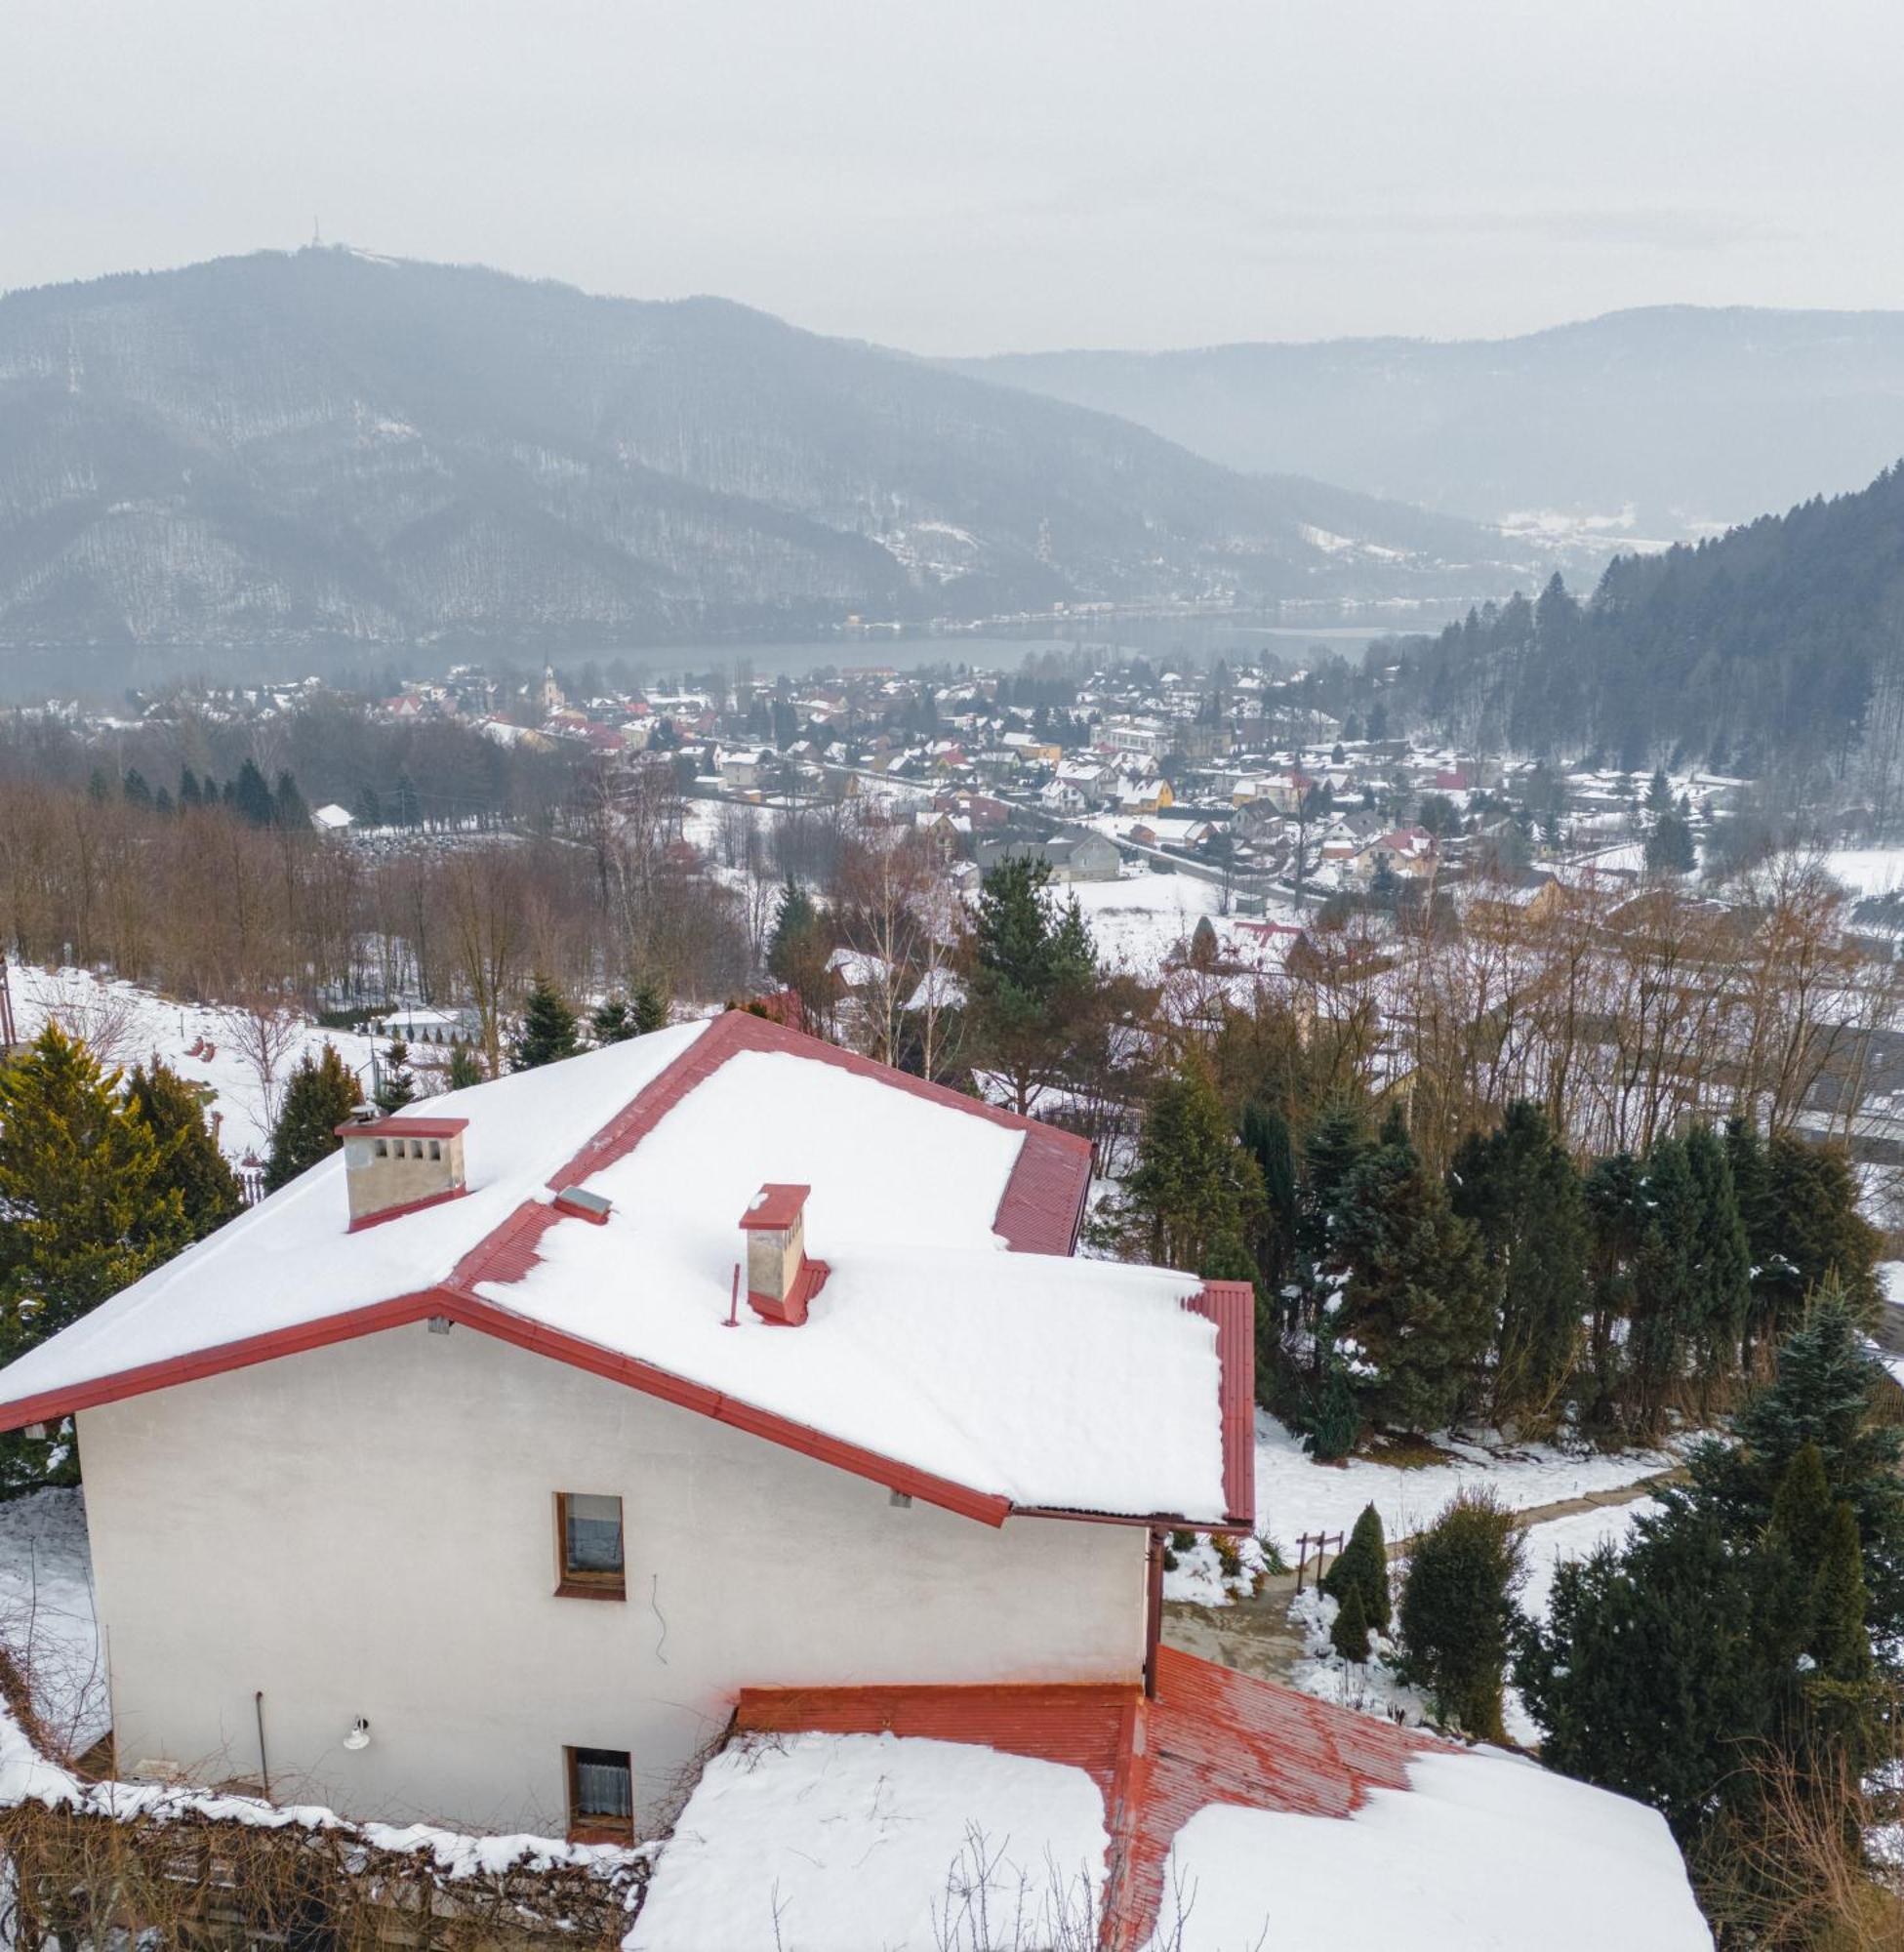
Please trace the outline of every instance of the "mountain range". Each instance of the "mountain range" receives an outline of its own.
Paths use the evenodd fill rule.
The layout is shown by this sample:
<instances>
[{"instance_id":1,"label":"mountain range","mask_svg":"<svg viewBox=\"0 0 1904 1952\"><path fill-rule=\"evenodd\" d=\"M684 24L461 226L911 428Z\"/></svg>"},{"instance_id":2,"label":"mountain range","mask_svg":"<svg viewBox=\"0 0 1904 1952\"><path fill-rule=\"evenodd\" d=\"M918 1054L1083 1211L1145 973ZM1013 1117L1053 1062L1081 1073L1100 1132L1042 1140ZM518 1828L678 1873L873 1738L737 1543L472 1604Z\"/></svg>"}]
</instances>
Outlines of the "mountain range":
<instances>
[{"instance_id":1,"label":"mountain range","mask_svg":"<svg viewBox=\"0 0 1904 1952\"><path fill-rule=\"evenodd\" d=\"M1904 313L1667 306L1623 311L1513 339L1440 343L1398 338L1228 345L1190 351L1047 351L958 362L958 370L1127 418L1221 465L1243 471L1292 470L1537 536L1601 539L1610 547L1692 538L1813 497L1854 489L1904 454Z\"/></svg>"},{"instance_id":2,"label":"mountain range","mask_svg":"<svg viewBox=\"0 0 1904 1952\"><path fill-rule=\"evenodd\" d=\"M468 645L621 645L727 632L792 632L860 616L970 619L1086 603L1462 598L1525 584L1543 556L1472 523L1285 474L1240 474L1120 419L862 344L819 337L723 300L637 303L498 274L314 247L0 297L0 649Z\"/></svg>"}]
</instances>

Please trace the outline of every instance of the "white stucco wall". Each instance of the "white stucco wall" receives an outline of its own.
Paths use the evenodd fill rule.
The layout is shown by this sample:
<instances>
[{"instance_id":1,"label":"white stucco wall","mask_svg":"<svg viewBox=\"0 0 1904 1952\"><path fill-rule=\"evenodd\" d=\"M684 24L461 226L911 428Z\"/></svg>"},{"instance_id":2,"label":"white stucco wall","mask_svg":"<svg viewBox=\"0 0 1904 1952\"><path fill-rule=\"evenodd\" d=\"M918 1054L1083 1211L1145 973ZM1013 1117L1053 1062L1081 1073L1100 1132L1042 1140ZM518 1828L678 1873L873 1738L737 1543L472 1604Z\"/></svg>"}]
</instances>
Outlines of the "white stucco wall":
<instances>
[{"instance_id":1,"label":"white stucco wall","mask_svg":"<svg viewBox=\"0 0 1904 1952\"><path fill-rule=\"evenodd\" d=\"M998 1530L921 1504L895 1509L885 1488L628 1389L460 1328L442 1337L418 1324L81 1413L79 1437L122 1769L163 1757L209 1780L258 1773L254 1691L263 1688L273 1794L317 1798L354 1815L559 1833L565 1820L564 1744L631 1751L642 1824L656 1822L743 1685L1136 1679L1144 1656L1145 1541L1141 1527L1016 1519ZM555 1598L554 1492L618 1493L624 1500L628 1601ZM372 1745L353 1754L341 1745L356 1715L370 1720Z\"/></svg>"}]
</instances>

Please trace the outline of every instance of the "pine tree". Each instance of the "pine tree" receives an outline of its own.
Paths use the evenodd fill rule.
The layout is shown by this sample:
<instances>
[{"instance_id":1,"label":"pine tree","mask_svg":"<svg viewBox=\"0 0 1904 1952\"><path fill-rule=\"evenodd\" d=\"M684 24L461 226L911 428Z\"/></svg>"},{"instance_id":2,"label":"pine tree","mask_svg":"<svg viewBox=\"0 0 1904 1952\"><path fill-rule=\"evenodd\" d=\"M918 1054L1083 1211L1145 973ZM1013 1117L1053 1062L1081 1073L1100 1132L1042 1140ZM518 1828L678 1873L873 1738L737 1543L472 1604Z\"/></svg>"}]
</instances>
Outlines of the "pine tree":
<instances>
[{"instance_id":1,"label":"pine tree","mask_svg":"<svg viewBox=\"0 0 1904 1952\"><path fill-rule=\"evenodd\" d=\"M358 791L352 809L354 821L359 826L366 829L381 827L384 823L384 811L381 799L373 786L366 784Z\"/></svg>"},{"instance_id":2,"label":"pine tree","mask_svg":"<svg viewBox=\"0 0 1904 1952\"><path fill-rule=\"evenodd\" d=\"M1049 869L1044 862L1012 856L988 871L981 887L975 930L976 960L968 1020L982 1061L1004 1076L1012 1087L1015 1110L1027 1113L1039 1084L1058 1075L1076 1044L1099 981L1096 954L1075 898L1060 910L1047 899Z\"/></svg>"},{"instance_id":3,"label":"pine tree","mask_svg":"<svg viewBox=\"0 0 1904 1952\"><path fill-rule=\"evenodd\" d=\"M242 1211L244 1202L239 1182L212 1137L196 1095L185 1081L154 1056L147 1067L135 1068L127 1083L128 1105L150 1128L160 1152L159 1184L178 1191L189 1239L201 1239Z\"/></svg>"},{"instance_id":4,"label":"pine tree","mask_svg":"<svg viewBox=\"0 0 1904 1952\"><path fill-rule=\"evenodd\" d=\"M1143 1127L1137 1162L1126 1181L1126 1209L1142 1234L1153 1264L1198 1270L1217 1242L1241 1244L1260 1220L1263 1199L1260 1171L1232 1130L1206 1061L1193 1051L1175 1074L1166 1078L1154 1093Z\"/></svg>"},{"instance_id":5,"label":"pine tree","mask_svg":"<svg viewBox=\"0 0 1904 1952\"><path fill-rule=\"evenodd\" d=\"M1424 1433L1446 1427L1472 1394L1492 1328L1491 1281L1474 1229L1451 1210L1439 1179L1429 1173L1411 1145L1389 1140L1354 1166L1340 1193L1330 1249L1350 1272L1341 1307L1332 1320L1335 1338L1357 1373L1357 1395L1369 1420L1391 1428Z\"/></svg>"},{"instance_id":6,"label":"pine tree","mask_svg":"<svg viewBox=\"0 0 1904 1952\"><path fill-rule=\"evenodd\" d=\"M589 1017L589 1029L594 1043L599 1046L620 1042L639 1035L633 1016L627 999L612 996L596 1005Z\"/></svg>"},{"instance_id":7,"label":"pine tree","mask_svg":"<svg viewBox=\"0 0 1904 1952\"><path fill-rule=\"evenodd\" d=\"M196 807L201 804L202 798L200 784L196 775L190 767L182 767L181 774L178 800L181 807Z\"/></svg>"},{"instance_id":8,"label":"pine tree","mask_svg":"<svg viewBox=\"0 0 1904 1952\"><path fill-rule=\"evenodd\" d=\"M1648 870L1658 873L1681 874L1691 873L1697 864L1696 853L1688 822L1679 812L1667 811L1659 816L1644 844L1644 860Z\"/></svg>"},{"instance_id":9,"label":"pine tree","mask_svg":"<svg viewBox=\"0 0 1904 1952\"><path fill-rule=\"evenodd\" d=\"M401 1038L393 1038L387 1047L381 1070L381 1080L375 1095L375 1103L385 1116L392 1114L415 1100L418 1094L416 1078L410 1068L407 1044Z\"/></svg>"},{"instance_id":10,"label":"pine tree","mask_svg":"<svg viewBox=\"0 0 1904 1952\"><path fill-rule=\"evenodd\" d=\"M20 1058L0 1072L0 1208L8 1217L0 1232L0 1345L8 1360L64 1326L183 1246L192 1239L181 1191L167 1182L164 1156L150 1126L120 1097L118 1075L105 1075L87 1047L49 1023Z\"/></svg>"},{"instance_id":11,"label":"pine tree","mask_svg":"<svg viewBox=\"0 0 1904 1952\"><path fill-rule=\"evenodd\" d=\"M127 804L140 809L149 809L152 804L152 794L149 785L142 772L135 768L127 770L121 782L122 794Z\"/></svg>"},{"instance_id":12,"label":"pine tree","mask_svg":"<svg viewBox=\"0 0 1904 1952\"><path fill-rule=\"evenodd\" d=\"M316 1058L304 1054L291 1075L273 1133L263 1180L266 1191L275 1191L341 1147L336 1128L346 1121L360 1101L359 1082L333 1044L326 1041Z\"/></svg>"},{"instance_id":13,"label":"pine tree","mask_svg":"<svg viewBox=\"0 0 1904 1952\"><path fill-rule=\"evenodd\" d=\"M580 1048L577 1015L547 976L537 974L526 999L520 1029L511 1048L511 1067L516 1071L534 1069L574 1056Z\"/></svg>"},{"instance_id":14,"label":"pine tree","mask_svg":"<svg viewBox=\"0 0 1904 1952\"><path fill-rule=\"evenodd\" d=\"M466 1041L459 1038L452 1043L448 1068L448 1085L451 1090L461 1090L484 1082L484 1074L480 1060Z\"/></svg>"},{"instance_id":15,"label":"pine tree","mask_svg":"<svg viewBox=\"0 0 1904 1952\"><path fill-rule=\"evenodd\" d=\"M411 830L421 825L421 798L416 785L407 770L399 774L394 792L393 814L395 825Z\"/></svg>"},{"instance_id":16,"label":"pine tree","mask_svg":"<svg viewBox=\"0 0 1904 1952\"><path fill-rule=\"evenodd\" d=\"M1331 1646L1338 1656L1348 1662L1362 1664L1368 1659L1370 1630L1365 1611L1362 1590L1358 1584L1350 1584L1338 1602L1337 1612L1330 1631Z\"/></svg>"},{"instance_id":17,"label":"pine tree","mask_svg":"<svg viewBox=\"0 0 1904 1952\"><path fill-rule=\"evenodd\" d=\"M670 1014L667 994L655 979L644 974L638 977L631 993L630 1009L636 1035L648 1035L668 1027Z\"/></svg>"},{"instance_id":18,"label":"pine tree","mask_svg":"<svg viewBox=\"0 0 1904 1952\"><path fill-rule=\"evenodd\" d=\"M247 758L241 765L232 790L232 804L238 815L250 824L261 828L272 825L275 814L275 801L263 773L254 760Z\"/></svg>"},{"instance_id":19,"label":"pine tree","mask_svg":"<svg viewBox=\"0 0 1904 1952\"><path fill-rule=\"evenodd\" d=\"M1512 1517L1487 1490L1463 1490L1412 1543L1398 1611L1405 1677L1431 1694L1439 1718L1478 1739L1500 1741L1506 1674L1516 1615L1514 1597L1524 1576L1522 1543Z\"/></svg>"},{"instance_id":20,"label":"pine tree","mask_svg":"<svg viewBox=\"0 0 1904 1952\"><path fill-rule=\"evenodd\" d=\"M309 829L309 809L293 774L288 770L280 770L272 797L272 824L285 831L302 833Z\"/></svg>"},{"instance_id":21,"label":"pine tree","mask_svg":"<svg viewBox=\"0 0 1904 1952\"><path fill-rule=\"evenodd\" d=\"M1342 1601L1352 1589L1359 1593L1366 1621L1376 1631L1387 1634L1392 1619L1392 1603L1386 1541L1381 1519L1372 1502L1359 1514L1343 1552L1325 1573L1322 1590Z\"/></svg>"},{"instance_id":22,"label":"pine tree","mask_svg":"<svg viewBox=\"0 0 1904 1952\"><path fill-rule=\"evenodd\" d=\"M1587 1305L1588 1230L1585 1191L1571 1158L1543 1111L1526 1101L1509 1106L1499 1129L1487 1135L1473 1134L1458 1151L1450 1178L1452 1208L1476 1226L1498 1288L1493 1369L1495 1421L1525 1418L1551 1421L1581 1348Z\"/></svg>"}]
</instances>

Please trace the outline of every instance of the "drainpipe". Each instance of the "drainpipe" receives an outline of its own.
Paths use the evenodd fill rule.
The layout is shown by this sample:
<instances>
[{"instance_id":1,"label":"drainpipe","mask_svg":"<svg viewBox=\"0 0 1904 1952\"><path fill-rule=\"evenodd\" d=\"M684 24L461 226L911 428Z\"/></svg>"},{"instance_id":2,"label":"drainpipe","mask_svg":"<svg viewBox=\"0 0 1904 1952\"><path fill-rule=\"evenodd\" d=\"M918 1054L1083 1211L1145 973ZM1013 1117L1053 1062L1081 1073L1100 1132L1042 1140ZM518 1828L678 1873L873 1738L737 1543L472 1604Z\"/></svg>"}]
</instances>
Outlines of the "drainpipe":
<instances>
[{"instance_id":1,"label":"drainpipe","mask_svg":"<svg viewBox=\"0 0 1904 1952\"><path fill-rule=\"evenodd\" d=\"M1160 1640L1163 1591L1163 1551L1166 1535L1163 1530L1153 1526L1149 1534L1147 1568L1146 1647L1144 1665L1144 1691L1147 1698L1155 1699L1156 1691L1157 1651Z\"/></svg>"},{"instance_id":2,"label":"drainpipe","mask_svg":"<svg viewBox=\"0 0 1904 1952\"><path fill-rule=\"evenodd\" d=\"M260 1752L261 1777L264 1800L269 1801L271 1796L265 1742L263 1703L264 1697L262 1688L255 1691L255 1709Z\"/></svg>"}]
</instances>

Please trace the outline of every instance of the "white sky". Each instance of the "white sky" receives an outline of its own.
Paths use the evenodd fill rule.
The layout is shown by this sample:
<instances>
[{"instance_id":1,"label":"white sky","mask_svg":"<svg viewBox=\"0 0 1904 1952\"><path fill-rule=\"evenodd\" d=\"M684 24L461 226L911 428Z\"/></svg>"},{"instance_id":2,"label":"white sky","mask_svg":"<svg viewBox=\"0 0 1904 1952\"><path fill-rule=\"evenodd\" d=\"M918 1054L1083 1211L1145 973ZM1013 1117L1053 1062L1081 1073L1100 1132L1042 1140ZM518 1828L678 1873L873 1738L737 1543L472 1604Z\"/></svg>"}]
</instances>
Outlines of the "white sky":
<instances>
[{"instance_id":1,"label":"white sky","mask_svg":"<svg viewBox=\"0 0 1904 1952\"><path fill-rule=\"evenodd\" d=\"M1513 332L1628 305L1664 302L1903 305L1904 7L1896 0L0 0L0 288L305 242L317 217L326 237L398 255L486 263L632 296L722 293L817 328L937 352L1076 345L1158 346L1391 331L1447 336Z\"/></svg>"}]
</instances>

